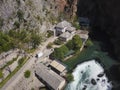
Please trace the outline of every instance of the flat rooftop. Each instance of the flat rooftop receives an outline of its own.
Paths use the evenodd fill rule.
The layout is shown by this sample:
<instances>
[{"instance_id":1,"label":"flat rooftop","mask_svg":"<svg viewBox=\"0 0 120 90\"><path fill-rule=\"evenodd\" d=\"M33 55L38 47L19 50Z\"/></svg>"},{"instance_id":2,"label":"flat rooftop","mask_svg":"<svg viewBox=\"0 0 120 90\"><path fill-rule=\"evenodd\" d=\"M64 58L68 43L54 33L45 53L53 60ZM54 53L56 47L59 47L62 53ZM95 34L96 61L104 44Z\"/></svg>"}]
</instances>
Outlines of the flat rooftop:
<instances>
[{"instance_id":1,"label":"flat rooftop","mask_svg":"<svg viewBox=\"0 0 120 90\"><path fill-rule=\"evenodd\" d=\"M50 65L51 66L61 72L62 72L67 68L65 66L55 60L53 61L52 62Z\"/></svg>"},{"instance_id":2,"label":"flat rooftop","mask_svg":"<svg viewBox=\"0 0 120 90\"><path fill-rule=\"evenodd\" d=\"M64 32L64 33L59 36L63 38L68 38L72 36L69 32Z\"/></svg>"},{"instance_id":3,"label":"flat rooftop","mask_svg":"<svg viewBox=\"0 0 120 90\"><path fill-rule=\"evenodd\" d=\"M77 34L81 37L79 38L88 39L89 36L88 35L89 32L85 30L77 30L76 34Z\"/></svg>"},{"instance_id":4,"label":"flat rooftop","mask_svg":"<svg viewBox=\"0 0 120 90\"><path fill-rule=\"evenodd\" d=\"M64 20L64 21L61 22L56 25L56 27L64 28L67 27L71 26L71 23L68 22Z\"/></svg>"}]
</instances>

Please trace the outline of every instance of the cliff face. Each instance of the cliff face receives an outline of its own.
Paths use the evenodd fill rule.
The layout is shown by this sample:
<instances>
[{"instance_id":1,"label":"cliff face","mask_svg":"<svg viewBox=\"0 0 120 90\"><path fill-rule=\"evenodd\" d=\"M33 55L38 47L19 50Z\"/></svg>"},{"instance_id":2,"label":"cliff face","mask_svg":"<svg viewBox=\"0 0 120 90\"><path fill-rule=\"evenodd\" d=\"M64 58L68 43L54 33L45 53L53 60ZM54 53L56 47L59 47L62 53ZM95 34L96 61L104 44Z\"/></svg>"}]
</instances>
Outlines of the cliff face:
<instances>
[{"instance_id":1,"label":"cliff face","mask_svg":"<svg viewBox=\"0 0 120 90\"><path fill-rule=\"evenodd\" d=\"M0 0L0 29L2 30L19 29L26 29L30 30L34 29L32 30L38 29L36 30L44 31L49 28L51 27L51 25L55 23L60 14L58 14L64 10L64 6L66 5L66 1L64 0L49 0L51 1L47 0Z\"/></svg>"},{"instance_id":2,"label":"cliff face","mask_svg":"<svg viewBox=\"0 0 120 90\"><path fill-rule=\"evenodd\" d=\"M56 23L60 19L64 16L61 15L64 13L68 15L69 16L74 16L77 8L76 9L77 0L45 0L1 0L0 3L0 29L3 30L17 29L40 30L42 32L43 32L48 29L52 26L52 24Z\"/></svg>"},{"instance_id":3,"label":"cliff face","mask_svg":"<svg viewBox=\"0 0 120 90\"><path fill-rule=\"evenodd\" d=\"M120 59L120 46L119 48L120 44L120 30L119 32L120 28L120 1L118 0L79 0L78 5L78 13L77 11L78 16L82 16L87 17L90 19L92 28L92 31L96 31L95 30L99 32L99 31L102 32L101 31L107 35L108 35L108 41L109 39L111 43L112 43L114 51L119 59ZM101 37L99 37L104 39L101 34Z\"/></svg>"}]
</instances>

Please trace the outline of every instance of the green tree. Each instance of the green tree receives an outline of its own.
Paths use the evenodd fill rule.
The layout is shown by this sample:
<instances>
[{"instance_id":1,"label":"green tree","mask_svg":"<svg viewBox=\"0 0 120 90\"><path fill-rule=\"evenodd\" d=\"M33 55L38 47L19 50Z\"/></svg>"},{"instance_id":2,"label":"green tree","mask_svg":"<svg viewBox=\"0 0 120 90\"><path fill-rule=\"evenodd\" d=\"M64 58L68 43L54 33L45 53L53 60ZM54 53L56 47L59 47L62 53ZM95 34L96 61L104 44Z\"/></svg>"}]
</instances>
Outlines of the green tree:
<instances>
[{"instance_id":1,"label":"green tree","mask_svg":"<svg viewBox=\"0 0 120 90\"><path fill-rule=\"evenodd\" d=\"M24 73L24 77L27 78L29 78L31 74L32 73L28 70L27 69Z\"/></svg>"},{"instance_id":2,"label":"green tree","mask_svg":"<svg viewBox=\"0 0 120 90\"><path fill-rule=\"evenodd\" d=\"M72 40L73 40L74 51L75 50L81 49L80 48L82 45L82 41L79 35L75 35Z\"/></svg>"},{"instance_id":3,"label":"green tree","mask_svg":"<svg viewBox=\"0 0 120 90\"><path fill-rule=\"evenodd\" d=\"M78 30L80 29L80 26L78 22L73 22L73 26Z\"/></svg>"},{"instance_id":4,"label":"green tree","mask_svg":"<svg viewBox=\"0 0 120 90\"><path fill-rule=\"evenodd\" d=\"M72 74L70 73L69 73L65 76L67 77L67 81L70 82L74 80L74 78Z\"/></svg>"},{"instance_id":5,"label":"green tree","mask_svg":"<svg viewBox=\"0 0 120 90\"><path fill-rule=\"evenodd\" d=\"M55 48L53 53L51 55L52 58L57 59L63 59L64 57L63 51L62 53L60 49L61 48Z\"/></svg>"},{"instance_id":6,"label":"green tree","mask_svg":"<svg viewBox=\"0 0 120 90\"><path fill-rule=\"evenodd\" d=\"M14 25L17 29L18 28L20 27L20 23L17 21L15 21Z\"/></svg>"},{"instance_id":7,"label":"green tree","mask_svg":"<svg viewBox=\"0 0 120 90\"><path fill-rule=\"evenodd\" d=\"M1 29L4 24L3 23L4 21L5 20L0 17L0 27Z\"/></svg>"},{"instance_id":8,"label":"green tree","mask_svg":"<svg viewBox=\"0 0 120 90\"><path fill-rule=\"evenodd\" d=\"M74 46L73 43L72 39L71 41L70 39L66 44L67 48L70 50L72 50Z\"/></svg>"},{"instance_id":9,"label":"green tree","mask_svg":"<svg viewBox=\"0 0 120 90\"><path fill-rule=\"evenodd\" d=\"M59 48L55 48L53 53L51 55L53 58L61 60L64 59L64 56L67 52L68 54L69 49L68 51L68 48L64 45Z\"/></svg>"},{"instance_id":10,"label":"green tree","mask_svg":"<svg viewBox=\"0 0 120 90\"><path fill-rule=\"evenodd\" d=\"M33 33L31 37L31 41L33 48L37 48L37 46L41 44L42 40L42 36L38 34Z\"/></svg>"},{"instance_id":11,"label":"green tree","mask_svg":"<svg viewBox=\"0 0 120 90\"><path fill-rule=\"evenodd\" d=\"M11 42L11 37L10 37L6 34L2 32L0 32L0 52L7 51L11 49L12 48L10 44Z\"/></svg>"},{"instance_id":12,"label":"green tree","mask_svg":"<svg viewBox=\"0 0 120 90\"><path fill-rule=\"evenodd\" d=\"M65 56L66 52L67 54L69 50L68 49L65 45L63 45L60 47L61 53L62 51Z\"/></svg>"},{"instance_id":13,"label":"green tree","mask_svg":"<svg viewBox=\"0 0 120 90\"><path fill-rule=\"evenodd\" d=\"M88 47L93 45L93 43L89 38L86 42L86 46L88 46Z\"/></svg>"},{"instance_id":14,"label":"green tree","mask_svg":"<svg viewBox=\"0 0 120 90\"><path fill-rule=\"evenodd\" d=\"M24 17L24 14L22 10L18 10L17 15L19 19L20 22Z\"/></svg>"}]
</instances>

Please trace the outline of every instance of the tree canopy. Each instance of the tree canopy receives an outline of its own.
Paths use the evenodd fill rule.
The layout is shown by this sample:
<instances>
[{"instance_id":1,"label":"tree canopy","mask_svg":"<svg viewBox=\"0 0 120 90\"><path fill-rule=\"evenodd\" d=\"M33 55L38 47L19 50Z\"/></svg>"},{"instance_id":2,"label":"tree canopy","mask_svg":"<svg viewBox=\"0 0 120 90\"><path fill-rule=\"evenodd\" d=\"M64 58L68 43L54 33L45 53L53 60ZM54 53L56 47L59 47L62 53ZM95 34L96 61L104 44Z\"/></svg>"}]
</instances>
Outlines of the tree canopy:
<instances>
[{"instance_id":1,"label":"tree canopy","mask_svg":"<svg viewBox=\"0 0 120 90\"><path fill-rule=\"evenodd\" d=\"M31 35L31 40L33 48L36 48L42 41L42 36L41 36L38 34L33 33L32 37Z\"/></svg>"},{"instance_id":2,"label":"tree canopy","mask_svg":"<svg viewBox=\"0 0 120 90\"><path fill-rule=\"evenodd\" d=\"M29 49L29 47L33 48L37 48L38 45L41 44L43 37L41 34L37 33L34 31L31 32L26 30L10 30L7 32L0 32L0 53L5 52L3 51L8 51L8 50L16 48L23 49Z\"/></svg>"},{"instance_id":3,"label":"tree canopy","mask_svg":"<svg viewBox=\"0 0 120 90\"><path fill-rule=\"evenodd\" d=\"M25 78L29 78L31 74L32 73L28 70L27 69L24 73Z\"/></svg>"},{"instance_id":4,"label":"tree canopy","mask_svg":"<svg viewBox=\"0 0 120 90\"><path fill-rule=\"evenodd\" d=\"M69 40L66 44L66 46L67 46L69 50L79 50L82 45L82 41L79 35L75 35L72 39L73 40Z\"/></svg>"},{"instance_id":5,"label":"tree canopy","mask_svg":"<svg viewBox=\"0 0 120 90\"><path fill-rule=\"evenodd\" d=\"M69 50L68 49L64 44L63 46L62 46L59 48L55 48L53 53L51 54L53 58L62 60L63 59L64 59L65 54L67 54Z\"/></svg>"},{"instance_id":6,"label":"tree canopy","mask_svg":"<svg viewBox=\"0 0 120 90\"><path fill-rule=\"evenodd\" d=\"M80 48L82 45L82 41L79 35L75 35L72 40L73 44L73 49L76 50L80 49Z\"/></svg>"}]
</instances>

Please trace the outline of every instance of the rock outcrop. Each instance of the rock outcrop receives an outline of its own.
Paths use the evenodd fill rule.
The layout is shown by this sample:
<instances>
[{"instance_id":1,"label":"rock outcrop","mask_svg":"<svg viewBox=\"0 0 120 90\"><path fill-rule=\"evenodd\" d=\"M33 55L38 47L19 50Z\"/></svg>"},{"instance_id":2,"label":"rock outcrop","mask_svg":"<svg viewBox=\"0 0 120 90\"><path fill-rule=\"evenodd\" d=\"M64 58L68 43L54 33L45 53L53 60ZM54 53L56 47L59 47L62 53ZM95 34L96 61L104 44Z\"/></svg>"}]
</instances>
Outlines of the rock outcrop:
<instances>
[{"instance_id":1,"label":"rock outcrop","mask_svg":"<svg viewBox=\"0 0 120 90\"><path fill-rule=\"evenodd\" d=\"M77 0L45 0L1 0L0 3L0 30L6 31L4 30L19 29L36 30L43 32L48 29L54 24L58 21L62 19L62 17L67 15L67 17L71 17L77 15L75 14L77 10L76 4L77 6ZM65 14L65 15L62 14L66 13Z\"/></svg>"},{"instance_id":2,"label":"rock outcrop","mask_svg":"<svg viewBox=\"0 0 120 90\"><path fill-rule=\"evenodd\" d=\"M49 0L51 1L47 0L1 0L0 3L0 29L3 30L17 29L40 30L41 32L46 30L50 28L52 24L56 22L58 17L59 17L59 12L62 12L64 9L65 4L66 6L66 1L64 0Z\"/></svg>"}]
</instances>

